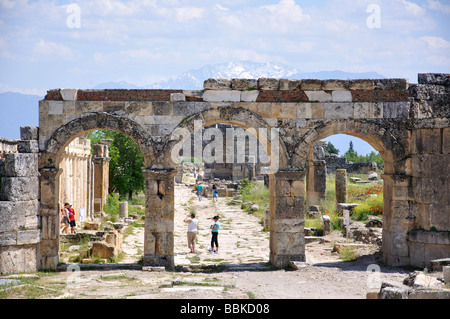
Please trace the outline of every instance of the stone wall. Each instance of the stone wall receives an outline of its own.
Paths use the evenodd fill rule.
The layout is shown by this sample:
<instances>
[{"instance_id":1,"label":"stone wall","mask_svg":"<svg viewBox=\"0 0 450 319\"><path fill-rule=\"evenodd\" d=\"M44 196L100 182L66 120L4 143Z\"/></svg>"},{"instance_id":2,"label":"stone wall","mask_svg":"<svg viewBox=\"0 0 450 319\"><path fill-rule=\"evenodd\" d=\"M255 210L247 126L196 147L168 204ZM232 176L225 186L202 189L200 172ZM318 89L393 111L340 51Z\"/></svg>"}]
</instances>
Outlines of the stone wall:
<instances>
[{"instance_id":1,"label":"stone wall","mask_svg":"<svg viewBox=\"0 0 450 319\"><path fill-rule=\"evenodd\" d=\"M144 259L145 265L161 265L173 267L173 211L174 207L173 180L177 170L171 154L181 138L173 135L177 128L193 135L196 121L201 121L204 127L221 123L236 125L245 128L270 129L275 128L279 134L273 141L267 136L258 136L270 142L269 149L274 150L277 143L279 147L274 155L278 161L276 171L269 175L270 203L270 260L276 267L283 267L293 260L304 260L304 186L308 163L313 163L313 147L321 140L333 134L349 134L363 139L379 151L385 162L384 176L383 254L385 263L394 266L406 265L421 266L449 251L445 235L450 230L449 219L450 110L450 76L445 74L419 74L419 84L411 85L404 79L356 80L325 80L245 79L205 80L204 90L79 90L73 89L51 90L39 104L39 164L41 199L40 203L41 225L41 268L55 268L58 261L58 215L57 199L61 192L58 180L63 150L74 137L96 129L112 129L128 135L140 146L145 160L146 192L147 196ZM310 182L321 175L309 175Z\"/></svg>"},{"instance_id":2,"label":"stone wall","mask_svg":"<svg viewBox=\"0 0 450 319\"><path fill-rule=\"evenodd\" d=\"M346 169L348 173L367 173L373 171L377 171L378 167L377 167L376 163L370 162L348 162L346 158L337 156L329 155L330 156L325 156L324 161L325 159L328 174L335 173L337 169Z\"/></svg>"},{"instance_id":3,"label":"stone wall","mask_svg":"<svg viewBox=\"0 0 450 319\"><path fill-rule=\"evenodd\" d=\"M417 121L411 129L410 149L411 179L403 181L404 189L398 193L404 193L409 202L395 202L399 217L403 217L410 221L412 230L408 232L409 252L410 263L419 267L428 266L430 260L435 259L446 258L450 256L450 138L450 129L447 122L450 117L450 76L437 74L419 74L419 84L410 86L411 104L411 112Z\"/></svg>"},{"instance_id":4,"label":"stone wall","mask_svg":"<svg viewBox=\"0 0 450 319\"><path fill-rule=\"evenodd\" d=\"M40 266L40 254L39 247L41 231L41 225L39 215L38 145L38 129L34 127L21 127L21 140L0 140L0 147L2 151L0 158L0 274L17 273L34 271Z\"/></svg>"}]
</instances>

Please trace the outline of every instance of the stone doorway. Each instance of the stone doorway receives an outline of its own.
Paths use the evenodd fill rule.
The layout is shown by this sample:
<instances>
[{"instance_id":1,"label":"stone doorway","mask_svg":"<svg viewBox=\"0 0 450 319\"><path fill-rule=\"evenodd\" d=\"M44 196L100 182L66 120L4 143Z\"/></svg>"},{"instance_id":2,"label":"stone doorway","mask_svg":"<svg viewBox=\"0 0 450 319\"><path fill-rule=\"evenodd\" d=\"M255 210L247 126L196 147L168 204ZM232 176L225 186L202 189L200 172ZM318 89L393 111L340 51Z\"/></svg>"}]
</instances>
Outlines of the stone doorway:
<instances>
[{"instance_id":1,"label":"stone doorway","mask_svg":"<svg viewBox=\"0 0 450 319\"><path fill-rule=\"evenodd\" d=\"M383 212L385 204L383 194L384 161L379 153L369 144L362 139L343 134L326 137L315 145L309 154L307 172L305 222L305 236L326 235L331 232L331 224L345 232L347 238L357 240L366 244L375 244L381 247L382 239ZM358 144L364 151L358 153L356 149ZM350 219L344 219L344 212L349 213ZM334 140L339 143L337 149ZM345 140L346 144L339 142ZM308 240L314 240L313 236Z\"/></svg>"},{"instance_id":2,"label":"stone doorway","mask_svg":"<svg viewBox=\"0 0 450 319\"><path fill-rule=\"evenodd\" d=\"M60 242L61 244L60 227L61 209L63 204L61 201L65 192L67 179L61 179L67 166L66 152L71 146L73 141L77 141L80 136L84 138L91 131L103 129L114 129L133 139L139 145L144 156L144 161L148 164L151 149L148 145L148 140L136 124L125 119L104 114L91 114L85 118L72 121L58 129L52 136L52 140L59 142L47 145L49 150L40 165L40 169L41 199L41 212L43 224L43 239L41 243L41 267L45 269L54 269L59 262ZM92 174L91 178L101 179L100 185L107 185L108 171L108 145L102 142L98 145L101 153L92 155L94 160L90 169L93 171L95 165L99 165L99 174ZM103 206L106 201L108 190L104 188L100 196L94 190L92 185L90 200L85 203L91 206L88 213L93 215L95 202ZM79 165L73 165L73 169L83 168ZM69 181L76 177L72 171ZM76 197L79 192L71 195ZM95 201L95 196L101 197ZM54 167L45 167L50 165Z\"/></svg>"},{"instance_id":3,"label":"stone doorway","mask_svg":"<svg viewBox=\"0 0 450 319\"><path fill-rule=\"evenodd\" d=\"M269 195L267 175L261 173L270 163L264 147L258 140L257 135L253 135L254 131L249 130L245 131L242 127L230 124L219 123L209 126L203 126L195 131L191 138L187 139L180 154L184 155L189 154L190 158L180 156L180 163L177 168L178 172L175 178L175 265L188 267L213 266L260 268L268 266L270 252L270 244L269 221L264 226L264 216L269 207ZM197 254L190 254L187 247L186 232L187 225L181 221L193 211L200 223L196 241ZM209 251L211 238L209 227L215 214L220 216L221 229L220 234L220 250L218 254ZM244 203L241 199L240 187L243 180L249 181L256 186L252 189L266 196L262 202L258 197L258 204L248 200ZM195 133L201 133L201 153L195 150ZM198 199L195 189L201 183L203 187L202 200ZM213 184L216 188L219 196L214 200L212 196L212 190ZM232 156L226 152L233 152Z\"/></svg>"}]
</instances>

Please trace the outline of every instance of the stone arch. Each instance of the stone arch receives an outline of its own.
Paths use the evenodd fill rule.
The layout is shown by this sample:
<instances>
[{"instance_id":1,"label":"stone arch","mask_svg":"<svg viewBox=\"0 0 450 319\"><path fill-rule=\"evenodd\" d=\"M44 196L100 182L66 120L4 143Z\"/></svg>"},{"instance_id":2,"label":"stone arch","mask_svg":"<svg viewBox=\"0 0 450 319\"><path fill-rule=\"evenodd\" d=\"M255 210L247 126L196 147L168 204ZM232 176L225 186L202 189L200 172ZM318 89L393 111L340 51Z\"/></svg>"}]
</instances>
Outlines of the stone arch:
<instances>
[{"instance_id":1,"label":"stone arch","mask_svg":"<svg viewBox=\"0 0 450 319\"><path fill-rule=\"evenodd\" d=\"M253 128L257 129L262 128L267 129L267 136L257 135L257 138L261 141L263 145L268 147L266 150L267 154L271 154L272 146L270 142L271 126L260 116L244 108L238 107L219 107L194 114L179 124L175 129L187 129L192 135L195 129L194 126L195 121L202 121L202 126L207 127L213 125L222 123L235 125L247 130ZM278 155L278 169L283 169L288 168L289 162L288 153L284 142L278 135L278 146L279 150ZM176 165L170 156L173 148L180 140L179 138L170 140L165 149L165 161L170 168Z\"/></svg>"},{"instance_id":2,"label":"stone arch","mask_svg":"<svg viewBox=\"0 0 450 319\"><path fill-rule=\"evenodd\" d=\"M308 160L312 158L314 145L325 137L336 134L345 134L357 137L367 142L380 153L385 163L385 168L382 176L384 183L383 235L382 252L386 264L395 265L404 265L409 256L409 246L407 232L413 228L414 220L410 215L409 208L409 196L407 190L411 188L411 171L407 156L407 138L404 143L401 132L384 128L379 124L366 121L348 120L344 121L333 121L322 123L309 131L300 139L296 146L294 155L290 164L294 167L306 167Z\"/></svg>"},{"instance_id":3,"label":"stone arch","mask_svg":"<svg viewBox=\"0 0 450 319\"><path fill-rule=\"evenodd\" d=\"M269 260L275 267L286 267L291 260L304 260L304 250L303 239L296 234L303 233L303 225L298 213L303 209L302 198L297 196L303 192L303 172L290 169L287 148L281 137L277 134L278 150L278 164L276 168L272 167L269 174L269 206L270 242L269 246L270 254ZM194 121L202 121L202 127L207 127L216 124L222 123L236 125L245 129L256 128L265 128L270 136L272 127L260 116L244 108L228 107L220 107L195 114L180 123L177 127L185 129L191 134L195 131ZM167 144L165 151L166 157L170 155L174 146L181 139L176 139ZM266 151L269 156L275 148L268 141ZM168 168L176 165L172 159L166 158ZM260 141L265 138L271 139L267 136L256 136Z\"/></svg>"},{"instance_id":4,"label":"stone arch","mask_svg":"<svg viewBox=\"0 0 450 319\"><path fill-rule=\"evenodd\" d=\"M142 127L142 126L132 120L125 117L111 114L104 112L86 113L79 117L69 122L55 130L51 136L46 142L44 147L43 158L46 161L41 161L40 167L52 167L56 164L62 150L76 137L91 131L101 129L107 129L121 132L131 138L140 148L144 156L145 163L147 167L153 163L156 157L156 154L153 140Z\"/></svg>"},{"instance_id":5,"label":"stone arch","mask_svg":"<svg viewBox=\"0 0 450 319\"><path fill-rule=\"evenodd\" d=\"M294 149L294 154L291 159L290 163L292 167L296 167L305 168L307 159L311 157L314 145L322 139L335 134L346 134L360 138L370 144L376 150L380 153L385 163L385 173L392 174L396 171L396 167L394 163L405 161L405 147L401 142L400 138L398 138L391 132L378 124L367 121L347 120L321 122L317 127L311 128L305 135L300 138Z\"/></svg>"},{"instance_id":6,"label":"stone arch","mask_svg":"<svg viewBox=\"0 0 450 319\"><path fill-rule=\"evenodd\" d=\"M97 113L86 113L75 119L56 129L44 145L44 150L41 152L39 161L40 181L40 191L41 195L40 206L40 210L42 229L42 239L40 244L41 260L41 269L55 269L59 261L59 198L60 194L59 175L63 171L59 167L62 154L66 146L75 138L87 132L99 129L108 129L118 131L133 139L140 148L144 157L145 165L150 166L155 159L155 151L153 141L139 124L127 118L103 112Z\"/></svg>"}]
</instances>

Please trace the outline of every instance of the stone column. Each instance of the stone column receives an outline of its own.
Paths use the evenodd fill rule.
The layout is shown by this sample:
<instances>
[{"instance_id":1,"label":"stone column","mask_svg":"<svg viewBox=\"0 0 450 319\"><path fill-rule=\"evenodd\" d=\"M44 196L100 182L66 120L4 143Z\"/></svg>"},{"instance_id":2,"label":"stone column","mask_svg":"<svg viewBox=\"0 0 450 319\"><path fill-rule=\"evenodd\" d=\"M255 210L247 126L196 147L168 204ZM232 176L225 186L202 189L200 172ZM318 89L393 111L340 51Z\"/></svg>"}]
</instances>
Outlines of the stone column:
<instances>
[{"instance_id":1,"label":"stone column","mask_svg":"<svg viewBox=\"0 0 450 319\"><path fill-rule=\"evenodd\" d=\"M119 216L123 218L128 218L128 202L126 201L119 203Z\"/></svg>"},{"instance_id":2,"label":"stone column","mask_svg":"<svg viewBox=\"0 0 450 319\"><path fill-rule=\"evenodd\" d=\"M269 175L269 180L270 200L269 204L270 226L270 261L272 265L282 268L288 265L290 261L305 261L304 219L304 182L305 172L296 170L291 171L280 171L274 174Z\"/></svg>"},{"instance_id":3,"label":"stone column","mask_svg":"<svg viewBox=\"0 0 450 319\"><path fill-rule=\"evenodd\" d=\"M326 197L326 179L327 175L326 166L326 162L323 160L313 160L308 163L307 188L307 198L308 206L319 205L321 200L324 200Z\"/></svg>"},{"instance_id":4,"label":"stone column","mask_svg":"<svg viewBox=\"0 0 450 319\"><path fill-rule=\"evenodd\" d=\"M54 168L43 168L39 170L40 174L40 191L41 201L40 199L41 239L40 247L41 255L41 269L55 269L59 261L59 246L60 208L58 202L59 175L62 171L62 169Z\"/></svg>"},{"instance_id":5,"label":"stone column","mask_svg":"<svg viewBox=\"0 0 450 319\"><path fill-rule=\"evenodd\" d=\"M383 193L384 202L383 211L383 222L382 245L383 257L386 264L393 266L413 265L412 260L417 256L421 262L424 260L425 250L423 245L418 245L421 247L415 251L408 240L408 233L413 229L416 222L416 217L412 205L413 201L411 189L411 177L406 175L394 175L384 174L382 177L384 182ZM420 266L424 266L420 262Z\"/></svg>"},{"instance_id":6,"label":"stone column","mask_svg":"<svg viewBox=\"0 0 450 319\"><path fill-rule=\"evenodd\" d=\"M97 145L94 145L94 156L93 160L94 164L94 181L95 185L94 188L94 210L98 212L102 212L107 199L109 184L109 164L110 160L108 147L112 144L112 140L101 139Z\"/></svg>"},{"instance_id":7,"label":"stone column","mask_svg":"<svg viewBox=\"0 0 450 319\"><path fill-rule=\"evenodd\" d=\"M177 173L177 169L147 169L143 170L146 186L145 236L144 243L144 266L163 266L169 269L174 268L174 177Z\"/></svg>"},{"instance_id":8,"label":"stone column","mask_svg":"<svg viewBox=\"0 0 450 319\"><path fill-rule=\"evenodd\" d=\"M336 172L335 185L336 199L336 203L346 203L347 201L347 173L346 169L337 169Z\"/></svg>"}]
</instances>

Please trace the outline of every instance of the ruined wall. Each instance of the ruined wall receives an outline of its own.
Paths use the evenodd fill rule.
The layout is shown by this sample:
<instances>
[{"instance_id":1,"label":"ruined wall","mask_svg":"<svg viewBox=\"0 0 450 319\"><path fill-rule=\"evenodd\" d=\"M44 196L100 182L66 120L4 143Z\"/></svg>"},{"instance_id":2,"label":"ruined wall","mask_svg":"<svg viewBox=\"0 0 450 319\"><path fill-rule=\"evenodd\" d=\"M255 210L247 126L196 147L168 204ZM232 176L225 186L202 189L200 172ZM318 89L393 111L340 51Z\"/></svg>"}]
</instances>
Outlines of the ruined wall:
<instances>
[{"instance_id":1,"label":"ruined wall","mask_svg":"<svg viewBox=\"0 0 450 319\"><path fill-rule=\"evenodd\" d=\"M402 183L406 186L403 191L407 194L408 202L398 202L394 209L398 215L410 221L412 230L408 231L409 253L410 263L419 267L428 266L431 259L448 258L450 254L450 128L448 123L450 118L450 75L422 74L419 77L419 83L410 87L411 103L411 116L414 120L411 125L410 142L410 153L411 179Z\"/></svg>"},{"instance_id":2,"label":"ruined wall","mask_svg":"<svg viewBox=\"0 0 450 319\"><path fill-rule=\"evenodd\" d=\"M291 260L304 260L304 208L306 168L315 144L332 134L349 134L363 139L379 151L385 162L384 181L383 253L385 263L392 266L409 265L421 267L434 258L449 254L449 193L449 153L450 108L449 75L419 74L419 84L410 85L403 79L359 80L310 80L258 79L206 80L203 90L81 90L72 89L51 90L39 104L40 123L39 148L41 243L42 268L55 268L58 261L58 219L57 198L60 192L58 178L61 168L61 154L72 139L95 129L110 129L119 131L131 137L142 149L146 166L146 228L144 248L144 260L146 264L173 267L173 178L176 173L176 166L171 152L180 139L171 135L176 128L182 128L193 134L196 120L201 120L203 126L225 123L248 128L277 128L279 133L278 168L269 176L270 200L270 260L275 266L284 267Z\"/></svg>"},{"instance_id":3,"label":"ruined wall","mask_svg":"<svg viewBox=\"0 0 450 319\"><path fill-rule=\"evenodd\" d=\"M35 271L40 264L40 254L39 247L41 231L41 225L39 219L39 201L38 158L38 129L34 127L21 127L21 140L0 139L0 267L0 274L15 273Z\"/></svg>"}]
</instances>

